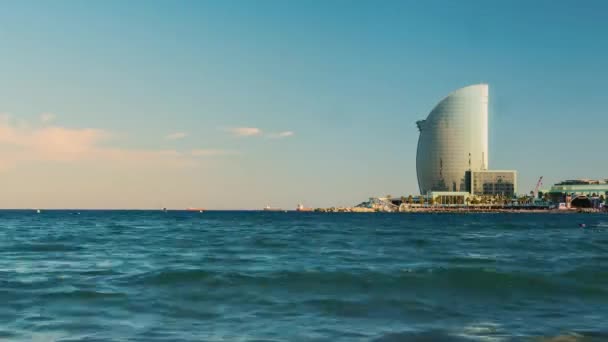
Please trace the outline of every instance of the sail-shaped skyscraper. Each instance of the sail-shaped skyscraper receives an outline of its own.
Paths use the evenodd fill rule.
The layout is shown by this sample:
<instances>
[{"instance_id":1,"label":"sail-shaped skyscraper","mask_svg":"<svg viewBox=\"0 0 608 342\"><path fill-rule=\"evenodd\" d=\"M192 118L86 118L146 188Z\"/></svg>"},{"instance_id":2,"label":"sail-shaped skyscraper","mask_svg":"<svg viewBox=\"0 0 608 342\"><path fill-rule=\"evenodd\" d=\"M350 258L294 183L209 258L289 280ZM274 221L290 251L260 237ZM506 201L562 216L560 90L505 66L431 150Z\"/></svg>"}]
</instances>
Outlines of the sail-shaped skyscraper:
<instances>
[{"instance_id":1,"label":"sail-shaped skyscraper","mask_svg":"<svg viewBox=\"0 0 608 342\"><path fill-rule=\"evenodd\" d=\"M470 171L482 171L488 169L488 84L479 84L469 86L456 90L440 101L430 113L426 119L417 122L420 133L417 150L416 166L419 186L421 194L426 194L431 191L461 192L470 191Z\"/></svg>"}]
</instances>

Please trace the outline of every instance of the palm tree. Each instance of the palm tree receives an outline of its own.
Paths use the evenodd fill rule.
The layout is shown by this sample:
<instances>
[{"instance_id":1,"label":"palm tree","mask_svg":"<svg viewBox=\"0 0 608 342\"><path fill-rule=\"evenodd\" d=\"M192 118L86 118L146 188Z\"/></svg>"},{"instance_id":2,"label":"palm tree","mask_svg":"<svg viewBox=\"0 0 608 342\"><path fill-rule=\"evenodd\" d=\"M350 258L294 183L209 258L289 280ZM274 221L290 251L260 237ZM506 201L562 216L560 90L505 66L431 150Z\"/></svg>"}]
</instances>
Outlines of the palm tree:
<instances>
[{"instance_id":1,"label":"palm tree","mask_svg":"<svg viewBox=\"0 0 608 342\"><path fill-rule=\"evenodd\" d=\"M500 201L500 202L503 206L508 204L508 200L506 196L502 195L501 194Z\"/></svg>"},{"instance_id":2,"label":"palm tree","mask_svg":"<svg viewBox=\"0 0 608 342\"><path fill-rule=\"evenodd\" d=\"M483 204L484 205L488 203L488 197L486 196L482 196L481 200L481 204Z\"/></svg>"}]
</instances>

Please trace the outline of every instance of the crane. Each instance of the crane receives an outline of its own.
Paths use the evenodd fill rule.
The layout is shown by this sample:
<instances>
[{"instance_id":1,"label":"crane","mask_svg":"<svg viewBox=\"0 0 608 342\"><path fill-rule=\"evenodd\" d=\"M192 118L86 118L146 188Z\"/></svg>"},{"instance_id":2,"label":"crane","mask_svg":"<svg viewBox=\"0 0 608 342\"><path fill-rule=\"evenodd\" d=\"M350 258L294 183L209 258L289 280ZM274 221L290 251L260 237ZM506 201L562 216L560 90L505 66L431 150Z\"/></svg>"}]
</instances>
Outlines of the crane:
<instances>
[{"instance_id":1,"label":"crane","mask_svg":"<svg viewBox=\"0 0 608 342\"><path fill-rule=\"evenodd\" d=\"M542 175L539 179L533 192L534 198L535 200L538 196L538 193L539 189L542 185L542 181L543 177Z\"/></svg>"}]
</instances>

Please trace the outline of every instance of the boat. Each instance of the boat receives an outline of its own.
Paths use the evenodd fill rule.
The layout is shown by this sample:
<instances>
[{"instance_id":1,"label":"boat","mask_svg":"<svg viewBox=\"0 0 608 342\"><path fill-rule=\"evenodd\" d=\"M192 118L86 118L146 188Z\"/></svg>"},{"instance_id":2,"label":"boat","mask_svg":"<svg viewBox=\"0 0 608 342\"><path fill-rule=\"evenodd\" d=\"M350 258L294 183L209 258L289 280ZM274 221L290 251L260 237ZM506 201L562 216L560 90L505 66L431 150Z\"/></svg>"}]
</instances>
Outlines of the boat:
<instances>
[{"instance_id":1,"label":"boat","mask_svg":"<svg viewBox=\"0 0 608 342\"><path fill-rule=\"evenodd\" d=\"M262 209L265 211L283 211L283 209L279 208L275 208L271 207L268 205Z\"/></svg>"},{"instance_id":2,"label":"boat","mask_svg":"<svg viewBox=\"0 0 608 342\"><path fill-rule=\"evenodd\" d=\"M190 211L197 211L201 213L204 211L204 208L196 208L190 207L185 210Z\"/></svg>"},{"instance_id":3,"label":"boat","mask_svg":"<svg viewBox=\"0 0 608 342\"><path fill-rule=\"evenodd\" d=\"M301 212L310 212L314 210L311 208L307 208L303 206L305 205L301 204L298 204L297 209L296 207L296 211Z\"/></svg>"}]
</instances>

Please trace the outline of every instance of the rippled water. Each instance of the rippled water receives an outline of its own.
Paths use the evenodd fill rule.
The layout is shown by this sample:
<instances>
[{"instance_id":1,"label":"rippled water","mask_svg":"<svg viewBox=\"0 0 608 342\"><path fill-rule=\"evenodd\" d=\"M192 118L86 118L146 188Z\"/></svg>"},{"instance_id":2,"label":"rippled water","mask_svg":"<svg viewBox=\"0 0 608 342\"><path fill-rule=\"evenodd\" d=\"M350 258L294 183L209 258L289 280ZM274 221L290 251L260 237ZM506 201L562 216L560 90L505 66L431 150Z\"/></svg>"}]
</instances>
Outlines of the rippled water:
<instances>
[{"instance_id":1,"label":"rippled water","mask_svg":"<svg viewBox=\"0 0 608 342\"><path fill-rule=\"evenodd\" d=\"M47 341L506 341L535 341L558 336L556 341L608 341L608 215L522 214L330 214L263 212L211 212L81 211L49 211L39 214L29 211L0 211L0 340ZM584 222L588 228L577 227Z\"/></svg>"}]
</instances>

